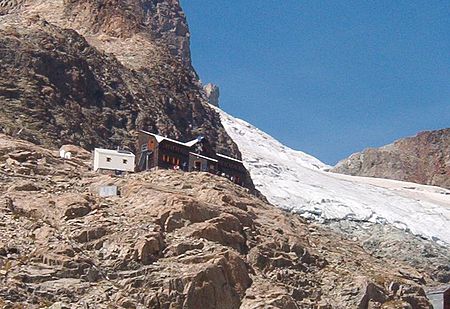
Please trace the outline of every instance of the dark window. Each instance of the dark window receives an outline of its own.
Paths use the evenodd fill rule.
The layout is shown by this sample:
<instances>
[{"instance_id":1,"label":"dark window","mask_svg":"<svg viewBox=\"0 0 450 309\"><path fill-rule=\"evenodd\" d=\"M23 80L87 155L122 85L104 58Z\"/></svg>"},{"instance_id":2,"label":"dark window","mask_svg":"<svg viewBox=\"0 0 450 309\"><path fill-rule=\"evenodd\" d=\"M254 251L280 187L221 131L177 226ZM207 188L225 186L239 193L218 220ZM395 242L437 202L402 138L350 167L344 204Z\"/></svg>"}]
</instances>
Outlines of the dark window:
<instances>
[{"instance_id":1,"label":"dark window","mask_svg":"<svg viewBox=\"0 0 450 309\"><path fill-rule=\"evenodd\" d=\"M128 162L128 160L127 159L123 159L123 164L127 164Z\"/></svg>"},{"instance_id":2,"label":"dark window","mask_svg":"<svg viewBox=\"0 0 450 309\"><path fill-rule=\"evenodd\" d=\"M107 162L111 162L111 158L109 157L107 157L106 160Z\"/></svg>"},{"instance_id":3,"label":"dark window","mask_svg":"<svg viewBox=\"0 0 450 309\"><path fill-rule=\"evenodd\" d=\"M201 161L195 161L194 164L194 170L199 171L201 170Z\"/></svg>"}]
</instances>

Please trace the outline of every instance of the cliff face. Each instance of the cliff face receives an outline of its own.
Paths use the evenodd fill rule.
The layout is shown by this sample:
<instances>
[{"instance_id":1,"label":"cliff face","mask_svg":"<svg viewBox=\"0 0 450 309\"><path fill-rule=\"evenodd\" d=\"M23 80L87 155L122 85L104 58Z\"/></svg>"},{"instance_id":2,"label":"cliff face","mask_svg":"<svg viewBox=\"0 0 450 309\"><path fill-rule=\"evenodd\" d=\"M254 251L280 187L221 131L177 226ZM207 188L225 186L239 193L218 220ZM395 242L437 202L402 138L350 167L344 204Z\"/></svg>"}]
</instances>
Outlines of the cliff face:
<instances>
[{"instance_id":1,"label":"cliff face","mask_svg":"<svg viewBox=\"0 0 450 309\"><path fill-rule=\"evenodd\" d=\"M223 178L205 173L185 173L178 171L159 171L117 177L97 174L88 170L89 153L71 146L75 157L70 160L59 159L57 152L0 134L0 307L5 308L82 308L167 308L401 308L430 308L421 285L435 283L429 273L419 269L424 265L438 266L423 257L417 268L386 254L373 257L356 242L319 224L309 223L297 215L284 212L247 193L244 189ZM99 186L118 185L120 196L105 198L98 197ZM415 255L424 248L417 246L405 255Z\"/></svg>"},{"instance_id":2,"label":"cliff face","mask_svg":"<svg viewBox=\"0 0 450 309\"><path fill-rule=\"evenodd\" d=\"M79 0L75 1L53 0L49 1L41 0L2 0L4 6L0 5L0 15L33 16L38 15L49 22L63 28L75 30L87 39L89 43L99 49L113 54L124 64L135 69L142 68L148 68L168 57L175 59L192 71L190 55L190 34L184 13L181 8L178 0Z\"/></svg>"},{"instance_id":3,"label":"cliff face","mask_svg":"<svg viewBox=\"0 0 450 309\"><path fill-rule=\"evenodd\" d=\"M206 135L219 151L240 157L239 151L222 127L218 116L207 105L195 72L190 65L189 33L186 21L178 1L94 0L73 1L53 0L2 0L0 4L0 115L0 129L5 133L45 145L53 147L68 143L77 144L89 149L95 146L113 147L119 145L132 147L136 130L144 129L182 140L192 139L200 134Z\"/></svg>"},{"instance_id":4,"label":"cliff face","mask_svg":"<svg viewBox=\"0 0 450 309\"><path fill-rule=\"evenodd\" d=\"M339 162L332 170L334 172L352 175L367 176L385 178L413 182L423 184L440 186L449 189L450 187L450 129L444 129L440 130L419 133L417 136L398 140L390 145L375 149L367 149L360 153L353 154L350 157Z\"/></svg>"}]
</instances>

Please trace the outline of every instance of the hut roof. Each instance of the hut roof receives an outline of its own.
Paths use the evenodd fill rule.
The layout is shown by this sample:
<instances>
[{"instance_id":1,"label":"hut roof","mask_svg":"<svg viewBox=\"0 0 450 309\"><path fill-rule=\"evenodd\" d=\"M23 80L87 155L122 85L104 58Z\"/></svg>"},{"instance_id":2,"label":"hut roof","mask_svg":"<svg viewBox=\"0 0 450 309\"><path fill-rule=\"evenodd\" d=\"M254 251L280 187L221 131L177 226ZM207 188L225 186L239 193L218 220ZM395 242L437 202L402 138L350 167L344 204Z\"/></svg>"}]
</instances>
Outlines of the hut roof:
<instances>
[{"instance_id":1,"label":"hut roof","mask_svg":"<svg viewBox=\"0 0 450 309\"><path fill-rule=\"evenodd\" d=\"M442 294L450 290L450 285L442 285L440 286L430 287L426 289L426 294Z\"/></svg>"},{"instance_id":2,"label":"hut roof","mask_svg":"<svg viewBox=\"0 0 450 309\"><path fill-rule=\"evenodd\" d=\"M242 161L228 156L221 154L217 153L217 155L218 157L226 159L237 162L238 163L242 163L240 164L244 163Z\"/></svg>"},{"instance_id":3,"label":"hut roof","mask_svg":"<svg viewBox=\"0 0 450 309\"><path fill-rule=\"evenodd\" d=\"M142 130L139 131L142 132L142 133L150 135L155 137L158 142L159 143L160 143L165 140L170 142L178 144L184 146L189 147L189 148L193 146L200 141L199 140L198 138L187 142L183 142L179 141L169 138L153 133Z\"/></svg>"},{"instance_id":4,"label":"hut roof","mask_svg":"<svg viewBox=\"0 0 450 309\"><path fill-rule=\"evenodd\" d=\"M114 150L98 148L95 148L94 151L101 154L112 155L118 155L128 157L135 157L135 155L131 152L124 150Z\"/></svg>"},{"instance_id":5,"label":"hut roof","mask_svg":"<svg viewBox=\"0 0 450 309\"><path fill-rule=\"evenodd\" d=\"M190 152L190 154L201 158L215 162L218 162L218 160L202 155L192 152Z\"/></svg>"}]
</instances>

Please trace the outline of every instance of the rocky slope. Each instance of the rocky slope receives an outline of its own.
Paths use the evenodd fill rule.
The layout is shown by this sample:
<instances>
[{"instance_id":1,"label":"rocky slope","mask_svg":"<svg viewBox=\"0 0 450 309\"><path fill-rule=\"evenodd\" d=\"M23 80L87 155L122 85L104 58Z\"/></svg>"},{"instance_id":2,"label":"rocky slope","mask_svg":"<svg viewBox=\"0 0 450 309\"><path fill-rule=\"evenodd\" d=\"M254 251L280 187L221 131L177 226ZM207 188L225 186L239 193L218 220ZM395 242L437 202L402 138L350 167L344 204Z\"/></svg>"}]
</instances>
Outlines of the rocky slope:
<instances>
[{"instance_id":1,"label":"rocky slope","mask_svg":"<svg viewBox=\"0 0 450 309\"><path fill-rule=\"evenodd\" d=\"M220 152L240 156L239 151L222 127L217 114L208 107L203 90L190 63L189 33L186 21L178 1L160 0L144 1L92 0L74 1L52 0L1 0L0 8L0 132L52 147L68 143L79 145L89 149L96 146L113 147L118 145L132 147L136 130L144 129L183 140L192 139L200 134L207 135Z\"/></svg>"},{"instance_id":2,"label":"rocky slope","mask_svg":"<svg viewBox=\"0 0 450 309\"><path fill-rule=\"evenodd\" d=\"M334 172L353 175L376 177L408 181L423 184L439 186L450 189L450 128L441 130L422 132L416 136L398 140L392 144L379 148L371 148L367 149L362 152L351 155L350 157L339 162L332 170Z\"/></svg>"},{"instance_id":3,"label":"rocky slope","mask_svg":"<svg viewBox=\"0 0 450 309\"><path fill-rule=\"evenodd\" d=\"M373 256L355 242L316 223L308 223L299 216L274 208L223 178L205 173L185 173L173 171L161 171L116 177L90 172L85 162L90 154L80 149L73 160L60 160L54 152L29 143L0 135L0 304L5 308L14 308L20 305L30 308L87 308L171 308L330 308L429 308L421 286L435 282L426 271L414 268L391 256ZM101 198L96 194L100 185L117 185L121 193L119 197Z\"/></svg>"}]
</instances>

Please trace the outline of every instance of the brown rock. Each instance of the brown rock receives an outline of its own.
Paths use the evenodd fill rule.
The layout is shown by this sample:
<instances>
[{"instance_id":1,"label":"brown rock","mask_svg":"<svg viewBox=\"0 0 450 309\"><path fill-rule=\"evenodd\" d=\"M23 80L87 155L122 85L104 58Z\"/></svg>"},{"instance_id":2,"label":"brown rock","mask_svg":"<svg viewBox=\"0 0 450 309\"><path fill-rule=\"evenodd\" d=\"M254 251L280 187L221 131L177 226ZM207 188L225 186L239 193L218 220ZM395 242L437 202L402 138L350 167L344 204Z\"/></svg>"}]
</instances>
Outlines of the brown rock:
<instances>
[{"instance_id":1,"label":"brown rock","mask_svg":"<svg viewBox=\"0 0 450 309\"><path fill-rule=\"evenodd\" d=\"M81 217L87 215L92 209L90 205L90 201L85 197L79 194L67 194L57 200L55 204L58 209L62 212L64 217L68 220Z\"/></svg>"},{"instance_id":2,"label":"brown rock","mask_svg":"<svg viewBox=\"0 0 450 309\"><path fill-rule=\"evenodd\" d=\"M251 280L248 274L247 268L243 260L235 254L229 252L224 257L209 265L193 279L188 289L185 305L188 308L240 308L241 299L246 290L251 284Z\"/></svg>"},{"instance_id":3,"label":"brown rock","mask_svg":"<svg viewBox=\"0 0 450 309\"><path fill-rule=\"evenodd\" d=\"M348 158L341 161L331 170L335 172L352 175L376 177L413 182L423 184L440 186L445 188L450 189L450 128L441 130L422 132L415 136L396 141L392 144L375 149L367 149L360 153L353 154Z\"/></svg>"},{"instance_id":4,"label":"brown rock","mask_svg":"<svg viewBox=\"0 0 450 309\"><path fill-rule=\"evenodd\" d=\"M361 288L361 295L362 293L361 299L358 306L358 309L365 309L370 307L375 308L375 307L377 303L380 307L388 298L382 288L371 282L364 282L363 286Z\"/></svg>"},{"instance_id":5,"label":"brown rock","mask_svg":"<svg viewBox=\"0 0 450 309\"><path fill-rule=\"evenodd\" d=\"M25 161L34 159L36 156L36 154L29 151L20 151L22 152L17 152L9 153L8 155L11 159L16 161L19 162L25 162Z\"/></svg>"},{"instance_id":6,"label":"brown rock","mask_svg":"<svg viewBox=\"0 0 450 309\"><path fill-rule=\"evenodd\" d=\"M97 226L99 227L87 228L85 229L76 234L74 237L75 240L81 243L89 242L100 238L106 235L107 234L107 230L106 228L102 226Z\"/></svg>"},{"instance_id":7,"label":"brown rock","mask_svg":"<svg viewBox=\"0 0 450 309\"><path fill-rule=\"evenodd\" d=\"M167 253L165 253L169 256L178 256L187 252L191 250L199 250L204 248L204 244L201 242L195 243L191 243L181 242L183 243L176 244L168 248L167 249Z\"/></svg>"},{"instance_id":8,"label":"brown rock","mask_svg":"<svg viewBox=\"0 0 450 309\"><path fill-rule=\"evenodd\" d=\"M165 244L161 234L157 233L152 234L148 235L144 238L139 240L138 241L135 246L135 255L138 261L145 265L151 264L153 262L160 256L165 246Z\"/></svg>"},{"instance_id":9,"label":"brown rock","mask_svg":"<svg viewBox=\"0 0 450 309\"><path fill-rule=\"evenodd\" d=\"M91 208L89 205L83 204L77 204L79 203L75 204L69 205L64 213L64 215L68 220L84 216L88 214L91 210Z\"/></svg>"},{"instance_id":10,"label":"brown rock","mask_svg":"<svg viewBox=\"0 0 450 309\"><path fill-rule=\"evenodd\" d=\"M225 246L230 246L240 252L244 252L247 248L246 244L246 240L242 232L242 226L239 220L233 215L224 213L218 217L207 221L207 222L198 224L194 226L195 230L191 235L192 237L203 238L208 240L217 242Z\"/></svg>"},{"instance_id":11,"label":"brown rock","mask_svg":"<svg viewBox=\"0 0 450 309\"><path fill-rule=\"evenodd\" d=\"M213 218L219 214L218 211L211 207L205 207L194 200L189 198L176 196L168 199L165 205L174 210L161 214L160 220L164 227L166 231L171 232L177 229L192 223L201 222Z\"/></svg>"},{"instance_id":12,"label":"brown rock","mask_svg":"<svg viewBox=\"0 0 450 309\"><path fill-rule=\"evenodd\" d=\"M22 182L22 183L15 185L14 185L11 187L10 187L9 191L28 191L32 192L36 191L40 191L41 189L39 186L32 182Z\"/></svg>"}]
</instances>

